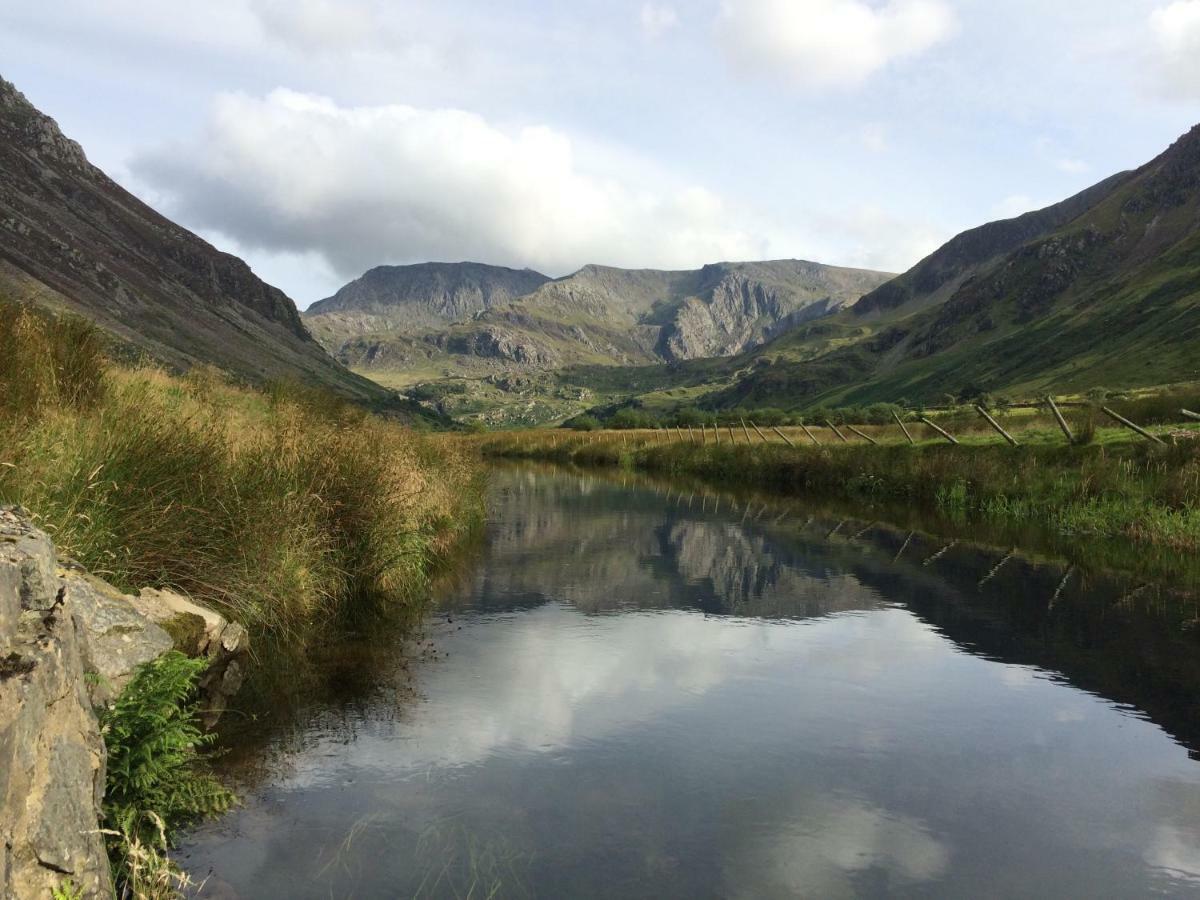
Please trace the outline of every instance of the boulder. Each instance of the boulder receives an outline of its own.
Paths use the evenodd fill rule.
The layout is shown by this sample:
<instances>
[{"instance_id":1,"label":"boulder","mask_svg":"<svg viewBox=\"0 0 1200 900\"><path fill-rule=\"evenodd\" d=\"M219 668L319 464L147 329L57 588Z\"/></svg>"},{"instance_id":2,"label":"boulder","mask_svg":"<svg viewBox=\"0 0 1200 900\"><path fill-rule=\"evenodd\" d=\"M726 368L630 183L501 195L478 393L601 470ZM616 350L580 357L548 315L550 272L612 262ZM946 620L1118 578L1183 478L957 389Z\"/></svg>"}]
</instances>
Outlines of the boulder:
<instances>
[{"instance_id":1,"label":"boulder","mask_svg":"<svg viewBox=\"0 0 1200 900\"><path fill-rule=\"evenodd\" d=\"M54 545L26 519L12 510L0 510L0 685L0 899L47 897L69 880L87 899L112 897L108 861L98 824L105 777L105 750L85 681L85 638L57 585Z\"/></svg>"},{"instance_id":2,"label":"boulder","mask_svg":"<svg viewBox=\"0 0 1200 900\"><path fill-rule=\"evenodd\" d=\"M212 728L230 700L242 685L249 646L247 631L238 623L230 621L214 610L173 592L143 587L137 598L129 598L136 611L171 635L175 648L192 657L207 657L211 662L199 681L203 712L201 718L205 727Z\"/></svg>"},{"instance_id":3,"label":"boulder","mask_svg":"<svg viewBox=\"0 0 1200 900\"><path fill-rule=\"evenodd\" d=\"M76 570L61 570L65 604L75 618L79 628L87 637L84 647L84 668L90 675L89 684L92 701L98 705L106 704L115 698L129 681L138 667L157 658L174 647L171 634L136 609L132 598L98 578Z\"/></svg>"}]
</instances>

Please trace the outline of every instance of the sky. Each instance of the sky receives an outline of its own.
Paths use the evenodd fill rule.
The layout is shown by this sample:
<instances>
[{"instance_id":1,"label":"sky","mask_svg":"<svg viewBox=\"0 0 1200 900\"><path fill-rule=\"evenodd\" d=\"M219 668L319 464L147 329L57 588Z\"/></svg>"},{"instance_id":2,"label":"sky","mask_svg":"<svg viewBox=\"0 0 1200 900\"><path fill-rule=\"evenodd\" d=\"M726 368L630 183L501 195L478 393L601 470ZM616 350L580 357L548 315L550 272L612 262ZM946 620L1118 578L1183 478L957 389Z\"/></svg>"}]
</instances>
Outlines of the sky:
<instances>
[{"instance_id":1,"label":"sky","mask_svg":"<svg viewBox=\"0 0 1200 900\"><path fill-rule=\"evenodd\" d=\"M417 0L58 0L48 3L0 0L0 72L84 146L91 160L144 200L249 264L305 307L377 264L470 260L565 275L589 263L648 268L689 268L720 260L800 258L833 264L901 272L963 229L1056 202L1115 172L1146 163L1200 120L1200 0L574 0L570 2Z\"/></svg>"}]
</instances>

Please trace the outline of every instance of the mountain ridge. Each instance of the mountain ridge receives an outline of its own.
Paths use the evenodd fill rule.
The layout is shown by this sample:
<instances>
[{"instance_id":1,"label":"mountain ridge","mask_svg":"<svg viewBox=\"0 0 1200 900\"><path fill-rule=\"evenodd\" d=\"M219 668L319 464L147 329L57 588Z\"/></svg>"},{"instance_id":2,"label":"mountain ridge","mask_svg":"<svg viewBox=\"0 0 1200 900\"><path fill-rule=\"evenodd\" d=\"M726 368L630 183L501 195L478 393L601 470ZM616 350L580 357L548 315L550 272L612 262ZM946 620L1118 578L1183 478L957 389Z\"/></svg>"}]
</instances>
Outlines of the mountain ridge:
<instances>
[{"instance_id":1,"label":"mountain ridge","mask_svg":"<svg viewBox=\"0 0 1200 900\"><path fill-rule=\"evenodd\" d=\"M148 206L91 163L79 143L65 136L55 121L32 105L11 83L0 77L0 251L0 291L10 299L81 315L94 321L123 344L136 347L174 369L185 370L199 364L213 364L253 384L286 377L326 387L354 401L399 409L394 393L347 370L330 357L312 337L290 297L257 277L243 260L219 250Z\"/></svg>"},{"instance_id":2,"label":"mountain ridge","mask_svg":"<svg viewBox=\"0 0 1200 900\"><path fill-rule=\"evenodd\" d=\"M377 307L362 301L355 306L353 327L327 304L305 312L305 320L328 348L351 366L402 369L416 356L487 360L509 368L551 369L572 364L630 365L735 353L763 341L796 322L844 308L891 275L866 270L827 266L799 259L756 262L720 262L689 270L626 269L592 263L562 278L549 279L526 294L473 312L432 330L420 314L406 323L378 316Z\"/></svg>"},{"instance_id":3,"label":"mountain ridge","mask_svg":"<svg viewBox=\"0 0 1200 900\"><path fill-rule=\"evenodd\" d=\"M906 273L867 296L847 312L794 331L706 373L693 370L690 381L708 379L709 389L696 389L697 401L709 407L778 406L790 409L904 400L921 402L988 392L1074 391L1106 386L1137 387L1200 379L1200 126L1195 126L1144 166L1112 176L1065 201L1018 218L989 224L961 233Z\"/></svg>"}]
</instances>

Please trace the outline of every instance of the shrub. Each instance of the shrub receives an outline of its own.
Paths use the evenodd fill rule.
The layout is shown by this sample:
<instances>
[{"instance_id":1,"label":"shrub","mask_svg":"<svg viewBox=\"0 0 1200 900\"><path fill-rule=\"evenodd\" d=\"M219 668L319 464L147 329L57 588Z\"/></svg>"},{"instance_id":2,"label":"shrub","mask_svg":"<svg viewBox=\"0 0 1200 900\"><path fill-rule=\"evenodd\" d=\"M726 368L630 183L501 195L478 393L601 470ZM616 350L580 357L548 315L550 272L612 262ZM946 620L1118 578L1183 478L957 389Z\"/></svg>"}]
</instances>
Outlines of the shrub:
<instances>
[{"instance_id":1,"label":"shrub","mask_svg":"<svg viewBox=\"0 0 1200 900\"><path fill-rule=\"evenodd\" d=\"M580 415L570 419L564 423L564 427L578 431L594 431L600 429L601 423L594 416L588 415Z\"/></svg>"}]
</instances>

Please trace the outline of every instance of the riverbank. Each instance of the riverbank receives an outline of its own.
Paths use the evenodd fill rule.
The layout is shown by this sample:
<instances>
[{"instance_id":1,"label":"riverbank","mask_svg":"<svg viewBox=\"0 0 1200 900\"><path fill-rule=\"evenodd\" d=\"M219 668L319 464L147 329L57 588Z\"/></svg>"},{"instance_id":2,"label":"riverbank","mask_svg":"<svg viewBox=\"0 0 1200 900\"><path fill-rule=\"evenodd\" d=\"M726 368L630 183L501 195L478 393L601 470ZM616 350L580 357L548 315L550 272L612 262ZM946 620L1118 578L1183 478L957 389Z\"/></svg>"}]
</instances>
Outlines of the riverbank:
<instances>
[{"instance_id":1,"label":"riverbank","mask_svg":"<svg viewBox=\"0 0 1200 900\"><path fill-rule=\"evenodd\" d=\"M484 457L545 460L587 466L621 467L654 473L693 476L717 483L752 486L786 495L843 498L858 501L914 504L959 516L1033 523L1065 534L1127 539L1136 543L1189 551L1200 549L1200 441L1185 438L1165 446L1113 439L1085 446L1043 443L1014 447L994 444L952 445L935 443L874 445L864 443L819 447L789 446L783 443L664 443L661 435L643 433L564 437L550 432L528 432L487 437L478 442Z\"/></svg>"},{"instance_id":2,"label":"riverbank","mask_svg":"<svg viewBox=\"0 0 1200 900\"><path fill-rule=\"evenodd\" d=\"M47 549L34 554L47 585L57 570L85 573L126 616L132 595L173 591L179 605L195 600L205 612L192 619L229 621L250 630L251 671L271 657L300 658L338 622L384 608L393 618L420 621L432 576L482 520L484 475L476 455L450 436L424 434L299 385L278 385L262 392L237 385L215 370L198 369L179 377L151 365L116 362L100 332L80 319L50 316L0 301L0 501ZM2 715L33 735L52 734L58 716L47 699L65 691L80 700L75 733L95 736L91 755L75 767L55 766L48 777L47 799L28 823L30 834L51 833L68 811L81 821L97 813L78 797L96 798L114 868L113 879L121 896L174 898L184 882L165 855L175 829L197 815L220 811L231 799L204 774L199 718L214 719L216 709L196 707L196 688L223 674L213 668L222 648L203 640L194 652L177 634L165 635L102 697L95 692L110 652L53 651L61 665L41 665L36 646L88 647L102 627L83 623L67 595L48 588L30 608L31 591L0 578L0 588L10 589L0 627ZM89 864L86 887L70 878L75 862L45 866L30 852L30 870L69 896L109 897L107 873ZM17 789L0 792L0 819L23 802ZM0 771L25 771L13 745ZM9 652L18 624L34 636ZM12 571L24 573L32 564L17 560ZM172 644L195 658L171 653Z\"/></svg>"}]
</instances>

